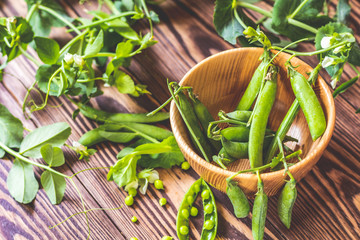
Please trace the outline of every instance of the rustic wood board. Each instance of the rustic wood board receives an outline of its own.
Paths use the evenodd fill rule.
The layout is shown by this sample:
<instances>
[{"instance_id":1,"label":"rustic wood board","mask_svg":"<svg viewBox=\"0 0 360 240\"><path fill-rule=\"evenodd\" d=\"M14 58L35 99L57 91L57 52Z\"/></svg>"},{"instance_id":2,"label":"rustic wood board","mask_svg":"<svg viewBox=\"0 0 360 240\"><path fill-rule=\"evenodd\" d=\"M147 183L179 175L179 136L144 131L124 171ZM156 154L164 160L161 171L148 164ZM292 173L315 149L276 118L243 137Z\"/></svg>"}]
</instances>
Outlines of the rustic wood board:
<instances>
[{"instance_id":1,"label":"rustic wood board","mask_svg":"<svg viewBox=\"0 0 360 240\"><path fill-rule=\"evenodd\" d=\"M333 138L324 154L316 166L298 185L298 198L294 208L292 228L288 231L280 222L276 213L276 197L270 199L265 234L265 239L360 239L360 139L360 119L354 112L360 105L360 85L357 85L336 99L337 122ZM145 112L153 109L169 97L166 85L166 78L178 82L190 68L203 59L213 54L234 47L224 41L216 34L212 22L214 2L206 0L169 0L153 9L159 14L161 23L155 26L155 37L160 42L135 58L128 70L139 83L146 84L153 95L135 99L118 93L116 89L106 89L105 95L93 101L93 105L107 110L126 112ZM142 239L160 239L165 235L177 236L175 225L177 210L184 193L198 176L192 169L186 172L177 167L170 170L158 170L165 185L165 191L159 191L150 186L147 196L137 196L134 206L112 211L94 211L89 214L92 239L128 239L133 236ZM28 205L19 204L10 196L6 186L6 179L11 166L11 160L3 159L0 164L0 239L86 239L87 231L84 215L79 215L51 231L48 226L56 224L71 214L81 211L81 205L75 190L72 186L68 186L63 202L57 206L52 206L42 188L34 202ZM24 58L20 57L7 66L3 83L0 84L0 103L4 105L30 129L60 121L68 122L73 130L70 140L77 140L83 134L97 125L80 115L74 122L70 117L76 107L64 98L50 98L50 104L59 107L54 108L50 107L34 114L30 120L26 120L22 114L21 104L28 86L33 82L36 69L35 65ZM126 193L111 182L106 182L106 170L84 172L75 179L86 202L87 208L103 208L118 207L123 204ZM236 219L232 212L231 204L225 195L214 189L219 215L218 239L251 239L251 216L241 220ZM67 175L86 168L112 165L116 160L115 155L123 146L105 143L97 146L98 153L88 162L78 161L75 155L69 152L66 157L68 163L59 169ZM0 16L25 16L27 8L23 0L6 0L0 4ZM93 9L97 6L90 2L81 7L75 0L65 0L59 2L72 17L85 16L84 8ZM360 2L352 0L353 9L350 21L359 42ZM199 239L202 225L202 214L191 222L191 239ZM51 34L63 43L68 36L60 29ZM355 72L349 68L345 68L344 80L349 79ZM169 204L162 208L158 203L160 197L167 197ZM305 44L298 48L302 51L314 50L311 45ZM316 63L316 58L304 59L313 67ZM135 214L140 221L135 224L129 220ZM269 4L261 2L261 7L270 8ZM323 72L324 79L329 80L329 76ZM250 16L259 17L251 11ZM37 169L37 179L41 172ZM335 3L331 3L331 7L335 8Z\"/></svg>"}]
</instances>

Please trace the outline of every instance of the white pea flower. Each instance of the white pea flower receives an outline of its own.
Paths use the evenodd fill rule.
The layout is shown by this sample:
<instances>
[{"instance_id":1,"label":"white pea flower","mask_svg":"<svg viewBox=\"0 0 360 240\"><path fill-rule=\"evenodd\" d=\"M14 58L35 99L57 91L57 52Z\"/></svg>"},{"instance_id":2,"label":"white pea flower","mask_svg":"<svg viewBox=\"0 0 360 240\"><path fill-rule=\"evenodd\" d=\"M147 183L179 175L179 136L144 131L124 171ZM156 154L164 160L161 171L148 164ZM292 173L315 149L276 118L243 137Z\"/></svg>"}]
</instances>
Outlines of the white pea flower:
<instances>
[{"instance_id":1,"label":"white pea flower","mask_svg":"<svg viewBox=\"0 0 360 240\"><path fill-rule=\"evenodd\" d=\"M64 61L68 64L69 64L69 65L73 63L74 61L73 55L69 53L66 53L64 57Z\"/></svg>"},{"instance_id":2,"label":"white pea flower","mask_svg":"<svg viewBox=\"0 0 360 240\"><path fill-rule=\"evenodd\" d=\"M333 37L323 37L321 40L321 46L323 49L327 48L331 46L331 41Z\"/></svg>"},{"instance_id":3,"label":"white pea flower","mask_svg":"<svg viewBox=\"0 0 360 240\"><path fill-rule=\"evenodd\" d=\"M333 58L326 56L325 57L322 62L322 67L325 68L330 66L334 64L334 62L335 62Z\"/></svg>"},{"instance_id":4,"label":"white pea flower","mask_svg":"<svg viewBox=\"0 0 360 240\"><path fill-rule=\"evenodd\" d=\"M74 53L73 58L75 63L78 67L82 67L85 63L84 58L83 60L82 56L75 54Z\"/></svg>"},{"instance_id":5,"label":"white pea flower","mask_svg":"<svg viewBox=\"0 0 360 240\"><path fill-rule=\"evenodd\" d=\"M105 84L102 86L107 87L111 87L111 85L107 83L103 83Z\"/></svg>"},{"instance_id":6,"label":"white pea flower","mask_svg":"<svg viewBox=\"0 0 360 240\"><path fill-rule=\"evenodd\" d=\"M76 141L73 141L72 144L75 149L75 151L79 152L82 151L86 151L87 149L85 146Z\"/></svg>"},{"instance_id":7,"label":"white pea flower","mask_svg":"<svg viewBox=\"0 0 360 240\"><path fill-rule=\"evenodd\" d=\"M137 189L139 185L138 180L138 179L135 180L129 183L125 186L124 190L128 192L131 188Z\"/></svg>"},{"instance_id":8,"label":"white pea flower","mask_svg":"<svg viewBox=\"0 0 360 240\"><path fill-rule=\"evenodd\" d=\"M342 52L344 50L344 46L340 46L336 48L332 51L336 54Z\"/></svg>"},{"instance_id":9,"label":"white pea flower","mask_svg":"<svg viewBox=\"0 0 360 240\"><path fill-rule=\"evenodd\" d=\"M334 89L335 89L338 81L336 80L338 79L333 79L330 84L332 85L330 86Z\"/></svg>"},{"instance_id":10,"label":"white pea flower","mask_svg":"<svg viewBox=\"0 0 360 240\"><path fill-rule=\"evenodd\" d=\"M139 186L139 192L144 195L146 194L146 191L148 187L149 182L152 183L159 179L159 173L155 170L149 169L145 169L138 174L140 188Z\"/></svg>"},{"instance_id":11,"label":"white pea flower","mask_svg":"<svg viewBox=\"0 0 360 240\"><path fill-rule=\"evenodd\" d=\"M144 195L145 195L147 190L148 184L149 182L147 178L141 178L140 180L139 178L139 183L140 187L139 188L139 192Z\"/></svg>"}]
</instances>

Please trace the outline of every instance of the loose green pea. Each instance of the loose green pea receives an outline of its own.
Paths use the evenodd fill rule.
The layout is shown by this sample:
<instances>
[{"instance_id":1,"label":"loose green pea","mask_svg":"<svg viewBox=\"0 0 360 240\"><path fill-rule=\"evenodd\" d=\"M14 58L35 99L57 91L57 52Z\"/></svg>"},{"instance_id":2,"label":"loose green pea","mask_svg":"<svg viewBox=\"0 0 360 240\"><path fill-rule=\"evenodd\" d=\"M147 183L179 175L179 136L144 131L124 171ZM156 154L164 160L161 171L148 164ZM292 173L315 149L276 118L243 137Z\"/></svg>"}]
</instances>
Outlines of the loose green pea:
<instances>
[{"instance_id":1,"label":"loose green pea","mask_svg":"<svg viewBox=\"0 0 360 240\"><path fill-rule=\"evenodd\" d=\"M155 180L154 185L156 189L164 189L163 185L163 181L158 179L159 180Z\"/></svg>"},{"instance_id":2,"label":"loose green pea","mask_svg":"<svg viewBox=\"0 0 360 240\"><path fill-rule=\"evenodd\" d=\"M189 195L191 196L187 196L187 201L190 206L194 201L194 200L193 196Z\"/></svg>"},{"instance_id":3,"label":"loose green pea","mask_svg":"<svg viewBox=\"0 0 360 240\"><path fill-rule=\"evenodd\" d=\"M163 236L161 240L171 240L174 238L170 236L164 236L164 238Z\"/></svg>"},{"instance_id":4,"label":"loose green pea","mask_svg":"<svg viewBox=\"0 0 360 240\"><path fill-rule=\"evenodd\" d=\"M204 212L208 214L212 213L214 209L213 205L210 203L208 204L204 207Z\"/></svg>"},{"instance_id":5,"label":"loose green pea","mask_svg":"<svg viewBox=\"0 0 360 240\"><path fill-rule=\"evenodd\" d=\"M160 198L159 200L159 204L162 206L164 206L167 202L168 201L164 198Z\"/></svg>"},{"instance_id":6,"label":"loose green pea","mask_svg":"<svg viewBox=\"0 0 360 240\"><path fill-rule=\"evenodd\" d=\"M133 196L130 195L126 197L125 199L125 203L128 207L129 206L133 205L134 201Z\"/></svg>"},{"instance_id":7,"label":"loose green pea","mask_svg":"<svg viewBox=\"0 0 360 240\"><path fill-rule=\"evenodd\" d=\"M131 221L134 223L138 221L136 220L138 220L136 216L133 216L131 219Z\"/></svg>"},{"instance_id":8,"label":"loose green pea","mask_svg":"<svg viewBox=\"0 0 360 240\"><path fill-rule=\"evenodd\" d=\"M197 216L198 212L198 209L196 207L192 207L190 211L190 215L194 217Z\"/></svg>"},{"instance_id":9,"label":"loose green pea","mask_svg":"<svg viewBox=\"0 0 360 240\"><path fill-rule=\"evenodd\" d=\"M204 228L207 230L211 230L214 226L214 221L212 220L206 220L204 224Z\"/></svg>"},{"instance_id":10,"label":"loose green pea","mask_svg":"<svg viewBox=\"0 0 360 240\"><path fill-rule=\"evenodd\" d=\"M210 192L208 190L204 190L201 194L201 197L204 199L208 199L210 196Z\"/></svg>"},{"instance_id":11,"label":"loose green pea","mask_svg":"<svg viewBox=\"0 0 360 240\"><path fill-rule=\"evenodd\" d=\"M131 237L130 240L137 240L139 239L135 237Z\"/></svg>"},{"instance_id":12,"label":"loose green pea","mask_svg":"<svg viewBox=\"0 0 360 240\"><path fill-rule=\"evenodd\" d=\"M187 170L190 168L190 164L186 161L185 161L181 164L181 168L186 171Z\"/></svg>"},{"instance_id":13,"label":"loose green pea","mask_svg":"<svg viewBox=\"0 0 360 240\"><path fill-rule=\"evenodd\" d=\"M194 187L194 189L195 193L201 192L200 191L201 189L199 184L195 184Z\"/></svg>"},{"instance_id":14,"label":"loose green pea","mask_svg":"<svg viewBox=\"0 0 360 240\"><path fill-rule=\"evenodd\" d=\"M128 192L129 195L133 197L135 197L137 194L137 190L134 188L130 188Z\"/></svg>"},{"instance_id":15,"label":"loose green pea","mask_svg":"<svg viewBox=\"0 0 360 240\"><path fill-rule=\"evenodd\" d=\"M182 211L181 209L181 213L184 218L189 218L189 211L187 209L183 209Z\"/></svg>"},{"instance_id":16,"label":"loose green pea","mask_svg":"<svg viewBox=\"0 0 360 240\"><path fill-rule=\"evenodd\" d=\"M183 235L187 235L189 232L189 228L186 226L181 226L180 229L180 233Z\"/></svg>"}]
</instances>

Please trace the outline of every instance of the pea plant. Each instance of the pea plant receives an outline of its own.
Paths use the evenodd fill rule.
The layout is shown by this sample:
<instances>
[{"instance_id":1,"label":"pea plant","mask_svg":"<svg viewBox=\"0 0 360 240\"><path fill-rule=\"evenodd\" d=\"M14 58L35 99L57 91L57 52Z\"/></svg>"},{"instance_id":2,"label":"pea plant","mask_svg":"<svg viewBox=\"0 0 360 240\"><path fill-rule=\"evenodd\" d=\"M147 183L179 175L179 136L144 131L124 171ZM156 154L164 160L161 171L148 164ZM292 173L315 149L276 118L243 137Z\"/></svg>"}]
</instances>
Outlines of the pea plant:
<instances>
[{"instance_id":1,"label":"pea plant","mask_svg":"<svg viewBox=\"0 0 360 240\"><path fill-rule=\"evenodd\" d=\"M360 49L353 35L352 29L347 26L351 8L347 0L339 0L336 9L336 14L333 18L329 16L328 5L327 1L323 0L296 0L292 1L282 0L276 0L271 11L266 10L254 4L261 1L253 0L245 0L241 1L233 0L226 0L222 1L216 1L214 16L214 24L218 34L231 44L235 44L238 42L244 46L257 46L257 40L253 41L248 41L246 36L252 36L259 35L261 29L266 30L266 34L273 44L272 49L284 51L292 55L292 57L299 56L318 56L320 63L324 67L331 77L331 85L335 90L333 94L334 97L343 92L356 83L360 76L360 71L355 67L360 65ZM345 64L349 64L358 75L336 87L341 78ZM304 41L313 42L317 51L309 52L298 52L288 48L297 47L297 44ZM256 22L252 20L245 14L244 10L251 10L264 16ZM249 34L245 31L248 27L259 28ZM290 41L286 40L280 40L279 36L287 37ZM360 109L355 112L359 113ZM284 50L283 46L287 46Z\"/></svg>"},{"instance_id":2,"label":"pea plant","mask_svg":"<svg viewBox=\"0 0 360 240\"><path fill-rule=\"evenodd\" d=\"M17 57L23 55L33 62L38 66L34 83L29 87L23 103L23 112L29 105L31 112L43 109L47 105L49 96L83 96L82 101L88 101L88 99L103 94L94 82L101 80L108 86L115 86L119 92L136 96L149 93L144 85L134 83L130 76L121 69L130 65L131 58L140 53L146 48L156 43L153 39L153 22L158 22L158 18L155 12L149 10L144 0L134 1L119 1L113 2L109 0L99 1L99 10L86 12L92 17L89 19L80 17L75 19L70 18L59 4L52 0L26 0L29 10L25 18L19 16L6 18L0 18L0 49L2 56L1 73L4 73L5 66ZM71 32L74 37L61 48L56 40L47 37L53 27L67 27L67 32ZM135 31L131 25L144 18L149 22L150 32L144 35ZM36 85L45 95L40 104L31 99L31 91L37 91ZM34 47L40 61L33 57L27 50L29 46ZM111 11L111 14L101 11L103 1ZM102 74L97 74L95 66L104 70Z\"/></svg>"}]
</instances>

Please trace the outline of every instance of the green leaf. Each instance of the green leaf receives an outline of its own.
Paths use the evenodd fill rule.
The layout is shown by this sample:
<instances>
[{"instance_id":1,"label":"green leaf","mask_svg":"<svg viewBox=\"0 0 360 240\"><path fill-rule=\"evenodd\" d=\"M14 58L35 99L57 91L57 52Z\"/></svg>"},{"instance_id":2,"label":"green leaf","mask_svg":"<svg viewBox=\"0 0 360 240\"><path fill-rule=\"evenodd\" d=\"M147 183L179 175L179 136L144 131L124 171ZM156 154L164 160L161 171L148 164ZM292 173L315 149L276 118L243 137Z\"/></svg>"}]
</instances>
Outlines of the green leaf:
<instances>
[{"instance_id":1,"label":"green leaf","mask_svg":"<svg viewBox=\"0 0 360 240\"><path fill-rule=\"evenodd\" d=\"M90 43L86 46L85 51L85 56L90 55L96 54L99 53L103 46L104 38L104 34L102 30L101 29L97 36L92 43Z\"/></svg>"},{"instance_id":2,"label":"green leaf","mask_svg":"<svg viewBox=\"0 0 360 240\"><path fill-rule=\"evenodd\" d=\"M349 54L348 61L348 62L357 66L360 66L360 48L358 44L356 43L351 50Z\"/></svg>"},{"instance_id":3,"label":"green leaf","mask_svg":"<svg viewBox=\"0 0 360 240\"><path fill-rule=\"evenodd\" d=\"M21 43L29 43L33 40L34 34L32 27L24 18L20 17L16 17L16 24L17 34L19 35Z\"/></svg>"},{"instance_id":4,"label":"green leaf","mask_svg":"<svg viewBox=\"0 0 360 240\"><path fill-rule=\"evenodd\" d=\"M66 187L66 182L64 177L54 173L47 170L42 173L41 178L41 183L46 193L52 204L58 204L62 201Z\"/></svg>"},{"instance_id":5,"label":"green leaf","mask_svg":"<svg viewBox=\"0 0 360 240\"><path fill-rule=\"evenodd\" d=\"M346 24L348 19L350 15L351 7L348 0L339 0L338 3L337 7L336 11L337 9L336 15L337 13L337 21L341 23Z\"/></svg>"},{"instance_id":6,"label":"green leaf","mask_svg":"<svg viewBox=\"0 0 360 240\"><path fill-rule=\"evenodd\" d=\"M286 0L276 0L274 6L273 5L272 18L272 27L277 31L283 30L284 29L288 27L288 16L290 16L301 2L301 0L294 0L290 1Z\"/></svg>"},{"instance_id":7,"label":"green leaf","mask_svg":"<svg viewBox=\"0 0 360 240\"><path fill-rule=\"evenodd\" d=\"M120 187L122 187L131 182L135 180L136 180L136 171L137 161L139 160L140 156L133 154L129 154L124 157L116 162L114 166L111 167L107 176L108 181L112 180Z\"/></svg>"},{"instance_id":8,"label":"green leaf","mask_svg":"<svg viewBox=\"0 0 360 240\"><path fill-rule=\"evenodd\" d=\"M129 75L128 76L125 72L118 70L115 73L114 77L115 79L115 84L119 92L124 94L131 93L135 91L135 86L134 82Z\"/></svg>"},{"instance_id":9,"label":"green leaf","mask_svg":"<svg viewBox=\"0 0 360 240\"><path fill-rule=\"evenodd\" d=\"M47 37L50 33L52 27L62 27L66 26L66 24L52 15L45 11L38 9L33 13L33 14L30 19L29 22L33 28L34 32L35 32L35 36ZM30 9L33 4L40 3L40 4L53 10L58 14L64 18L71 22L73 19L68 16L64 10L62 6L59 5L56 1L50 0L26 0L26 1L28 5L28 9Z\"/></svg>"},{"instance_id":10,"label":"green leaf","mask_svg":"<svg viewBox=\"0 0 360 240\"><path fill-rule=\"evenodd\" d=\"M14 117L5 106L0 104L0 141L4 144L10 148L19 148L22 140L23 138L23 126L20 120ZM0 157L4 157L3 156L5 152L0 148Z\"/></svg>"},{"instance_id":11,"label":"green leaf","mask_svg":"<svg viewBox=\"0 0 360 240\"><path fill-rule=\"evenodd\" d=\"M19 160L15 159L12 167L8 175L7 180L7 186L11 196L17 201L24 204L27 204L33 201L37 193L39 188L39 184L35 178L32 165Z\"/></svg>"},{"instance_id":12,"label":"green leaf","mask_svg":"<svg viewBox=\"0 0 360 240\"><path fill-rule=\"evenodd\" d=\"M309 0L301 9L301 10L296 14L295 19L302 21L305 20L309 20L313 18L318 16L321 12L323 8L325 0Z\"/></svg>"},{"instance_id":13,"label":"green leaf","mask_svg":"<svg viewBox=\"0 0 360 240\"><path fill-rule=\"evenodd\" d=\"M63 152L61 148L56 147L52 147L52 145L48 144L44 145L43 145L40 150L42 157L47 164L51 167L58 167L64 164L65 162L65 160Z\"/></svg>"},{"instance_id":14,"label":"green leaf","mask_svg":"<svg viewBox=\"0 0 360 240\"><path fill-rule=\"evenodd\" d=\"M237 37L242 36L244 28L236 19L234 15L234 7L236 7L236 0L217 0L216 2L214 14L214 22L215 28L218 34L227 41L232 44L236 44ZM241 10L237 10L240 17L246 25L252 26L254 24L249 24L250 20L247 17Z\"/></svg>"},{"instance_id":15,"label":"green leaf","mask_svg":"<svg viewBox=\"0 0 360 240\"><path fill-rule=\"evenodd\" d=\"M172 135L161 142L159 143L149 143L140 145L134 149L134 153L135 152L138 154L155 154L167 152L176 152L180 151L175 139Z\"/></svg>"},{"instance_id":16,"label":"green leaf","mask_svg":"<svg viewBox=\"0 0 360 240\"><path fill-rule=\"evenodd\" d=\"M55 40L47 38L41 37L35 37L34 39L36 48L35 48L37 53L38 53L39 58L46 64L55 64L57 61L60 55L59 56L60 49L59 45Z\"/></svg>"},{"instance_id":17,"label":"green leaf","mask_svg":"<svg viewBox=\"0 0 360 240\"><path fill-rule=\"evenodd\" d=\"M159 15L154 12L154 11L150 11L150 14L149 12L151 20L155 23L159 23L160 21L158 16Z\"/></svg>"},{"instance_id":18,"label":"green leaf","mask_svg":"<svg viewBox=\"0 0 360 240\"><path fill-rule=\"evenodd\" d=\"M57 123L41 127L36 129L27 135L22 142L20 148L20 154L28 157L37 158L41 157L40 149L46 144L50 144L54 147L61 147L69 137L71 133L71 129L68 123L62 122Z\"/></svg>"},{"instance_id":19,"label":"green leaf","mask_svg":"<svg viewBox=\"0 0 360 240\"><path fill-rule=\"evenodd\" d=\"M39 67L36 73L35 78L37 82L39 89L45 93L48 91L48 86L49 80L54 72L61 66L55 65L50 65L44 64ZM49 95L53 96L57 96L60 91L60 89L59 85L57 85L55 81L52 81L50 85L50 90Z\"/></svg>"}]
</instances>

